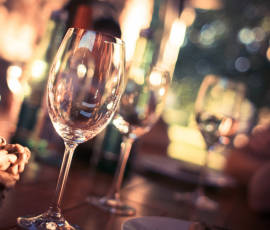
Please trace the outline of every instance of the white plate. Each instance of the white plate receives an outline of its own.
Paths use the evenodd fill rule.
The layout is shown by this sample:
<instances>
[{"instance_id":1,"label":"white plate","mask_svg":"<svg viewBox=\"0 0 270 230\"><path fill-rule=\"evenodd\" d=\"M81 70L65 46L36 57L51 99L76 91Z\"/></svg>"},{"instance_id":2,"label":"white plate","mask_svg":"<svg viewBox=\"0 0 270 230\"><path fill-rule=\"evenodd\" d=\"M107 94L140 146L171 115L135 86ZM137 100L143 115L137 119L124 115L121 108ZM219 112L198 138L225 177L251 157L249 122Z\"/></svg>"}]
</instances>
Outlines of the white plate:
<instances>
[{"instance_id":1,"label":"white plate","mask_svg":"<svg viewBox=\"0 0 270 230\"><path fill-rule=\"evenodd\" d=\"M188 230L189 226L193 223L188 221L178 219L163 217L147 216L149 217L141 217L130 219L126 221L122 224L121 230Z\"/></svg>"}]
</instances>

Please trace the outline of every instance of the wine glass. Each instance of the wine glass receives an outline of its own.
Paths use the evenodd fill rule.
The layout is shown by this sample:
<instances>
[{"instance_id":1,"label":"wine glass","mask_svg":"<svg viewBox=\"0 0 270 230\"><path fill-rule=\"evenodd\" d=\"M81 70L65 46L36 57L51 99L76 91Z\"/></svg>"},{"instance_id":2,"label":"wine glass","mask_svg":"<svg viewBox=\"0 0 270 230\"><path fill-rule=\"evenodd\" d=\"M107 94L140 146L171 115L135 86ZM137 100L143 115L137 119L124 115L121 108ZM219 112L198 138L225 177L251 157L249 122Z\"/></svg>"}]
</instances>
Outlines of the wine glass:
<instances>
[{"instance_id":1,"label":"wine glass","mask_svg":"<svg viewBox=\"0 0 270 230\"><path fill-rule=\"evenodd\" d=\"M208 162L209 154L215 150L215 146L220 144L225 146L229 144L232 138L237 131L240 117L240 112L245 93L245 87L243 83L231 80L224 77L217 77L213 75L207 75L204 79L201 85L195 104L196 121L199 129L206 143L207 149L205 160L200 173L197 187L193 192L181 193L180 192L174 193L174 198L179 201L190 201L196 208L210 210L215 210L218 208L218 204L205 195L204 186L205 178L208 166Z\"/></svg>"},{"instance_id":2,"label":"wine glass","mask_svg":"<svg viewBox=\"0 0 270 230\"><path fill-rule=\"evenodd\" d=\"M124 84L125 56L125 46L122 40L88 30L82 29L71 28L67 32L62 42L52 65L47 88L47 95L48 111L54 127L59 135L63 138L65 145L65 151L57 185L53 201L51 207L44 213L38 216L32 217L19 217L16 224L22 229L29 229L33 230L40 229L58 229L67 230L80 229L78 226L70 224L65 220L61 212L60 206L74 150L78 144L82 143L96 136L109 122L113 116L116 109L122 93Z\"/></svg>"},{"instance_id":3,"label":"wine glass","mask_svg":"<svg viewBox=\"0 0 270 230\"><path fill-rule=\"evenodd\" d=\"M169 87L170 79L169 74L167 70L159 66L152 68L144 64L132 64L128 69L127 67L126 75L128 80L119 104L119 108L113 120L113 123L117 129L121 132L123 140L121 146L120 155L112 184L106 196L102 197L90 196L86 197L86 202L90 203L102 209L116 214L129 216L135 214L135 209L122 202L120 198L120 190L124 172L129 155L133 142L151 129L151 128L159 118L163 110L166 96Z\"/></svg>"}]
</instances>

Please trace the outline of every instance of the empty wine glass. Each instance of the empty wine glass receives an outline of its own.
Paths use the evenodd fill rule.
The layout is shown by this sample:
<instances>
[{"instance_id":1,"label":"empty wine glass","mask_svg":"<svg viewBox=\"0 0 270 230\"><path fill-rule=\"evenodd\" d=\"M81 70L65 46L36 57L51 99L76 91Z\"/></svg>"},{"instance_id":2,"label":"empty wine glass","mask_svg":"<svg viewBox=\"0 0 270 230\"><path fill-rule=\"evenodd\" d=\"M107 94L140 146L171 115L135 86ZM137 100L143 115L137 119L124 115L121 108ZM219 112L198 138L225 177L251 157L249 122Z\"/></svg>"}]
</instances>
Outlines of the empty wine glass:
<instances>
[{"instance_id":1,"label":"empty wine glass","mask_svg":"<svg viewBox=\"0 0 270 230\"><path fill-rule=\"evenodd\" d=\"M120 190L124 172L129 155L133 142L151 129L162 113L165 102L165 98L169 87L170 78L167 70L157 66L153 68L143 64L132 64L127 70L126 75L127 83L119 104L119 108L113 120L113 123L118 130L122 133L123 140L121 144L121 148L120 155L112 184L106 196L100 197L90 196L86 197L86 202L90 203L104 210L120 215L126 215L130 216L135 214L135 209L122 202L120 198Z\"/></svg>"},{"instance_id":2,"label":"empty wine glass","mask_svg":"<svg viewBox=\"0 0 270 230\"><path fill-rule=\"evenodd\" d=\"M200 88L195 105L196 122L201 133L205 141L207 148L204 165L202 167L197 187L195 191L183 193L179 192L174 193L174 198L179 201L188 201L195 205L195 207L200 209L215 210L218 208L218 204L205 195L204 186L205 178L208 166L208 161L209 155L214 149L216 144L226 145L230 143L231 139L237 131L240 117L240 112L245 93L245 87L243 83L231 80L224 77L216 77L212 75L208 75L203 81Z\"/></svg>"},{"instance_id":3,"label":"empty wine glass","mask_svg":"<svg viewBox=\"0 0 270 230\"><path fill-rule=\"evenodd\" d=\"M67 32L55 57L50 74L47 89L47 97L48 109L51 120L57 132L64 140L66 150L65 151L57 185L53 201L51 206L48 211L38 216L30 217L18 217L17 222L18 228L35 230L40 229L57 229L68 230L79 229L79 227L68 223L64 218L61 212L60 206L74 150L78 144L82 143L96 136L108 123L114 114L123 90L124 83L125 55L125 51L124 42L119 39L88 30L71 28Z\"/></svg>"}]
</instances>

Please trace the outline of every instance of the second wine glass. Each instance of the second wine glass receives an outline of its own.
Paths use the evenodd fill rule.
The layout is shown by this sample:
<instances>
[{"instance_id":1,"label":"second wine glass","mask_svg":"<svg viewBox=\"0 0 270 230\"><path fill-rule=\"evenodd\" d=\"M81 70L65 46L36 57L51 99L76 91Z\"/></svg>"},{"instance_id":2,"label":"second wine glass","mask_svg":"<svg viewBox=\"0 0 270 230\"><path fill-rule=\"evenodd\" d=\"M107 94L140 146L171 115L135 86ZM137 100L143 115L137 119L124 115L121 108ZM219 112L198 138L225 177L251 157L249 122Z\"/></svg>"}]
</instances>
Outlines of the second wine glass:
<instances>
[{"instance_id":1,"label":"second wine glass","mask_svg":"<svg viewBox=\"0 0 270 230\"><path fill-rule=\"evenodd\" d=\"M112 184L106 196L102 197L89 196L86 198L86 202L90 203L104 210L120 215L125 215L129 216L135 214L135 209L125 204L120 197L120 190L124 172L131 148L135 140L150 130L159 118L163 110L165 102L166 95L169 87L170 79L168 71L166 69L157 66L153 68L143 64L132 64L127 68L126 75L127 83L119 104L119 109L114 118L113 123L118 130L122 133L123 140L121 144L121 148L120 155Z\"/></svg>"}]
</instances>

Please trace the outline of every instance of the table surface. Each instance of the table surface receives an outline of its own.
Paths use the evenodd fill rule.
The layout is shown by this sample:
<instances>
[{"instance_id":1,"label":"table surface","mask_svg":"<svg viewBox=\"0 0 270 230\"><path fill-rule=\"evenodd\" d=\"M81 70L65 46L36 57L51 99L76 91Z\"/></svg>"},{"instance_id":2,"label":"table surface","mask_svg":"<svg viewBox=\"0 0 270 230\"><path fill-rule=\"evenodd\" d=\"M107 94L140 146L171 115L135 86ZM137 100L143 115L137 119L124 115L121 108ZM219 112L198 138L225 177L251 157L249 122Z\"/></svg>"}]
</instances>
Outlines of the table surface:
<instances>
[{"instance_id":1,"label":"table surface","mask_svg":"<svg viewBox=\"0 0 270 230\"><path fill-rule=\"evenodd\" d=\"M129 205L135 207L137 211L135 216L130 217L113 215L84 202L86 196L90 195L105 195L112 181L113 177L111 174L89 167L88 162L84 162L79 159L73 159L61 206L62 211L64 216L68 222L78 225L82 230L120 230L123 222L131 218L146 216L159 216L170 217L185 220L202 221L212 225L216 225L233 230L252 230L256 229L265 230L270 230L270 218L253 212L248 208L244 190L238 187L230 188L207 188L206 192L210 197L218 202L220 206L219 210L215 212L203 211L194 210L192 207L176 202L171 195L176 191L189 191L194 189L195 185L152 173L138 170L131 170L123 182L121 194L123 200ZM0 230L17 229L16 224L17 217L32 214L37 215L47 211L52 201L60 168L45 164L32 160L27 166L20 179L14 188L4 193L5 197L2 201L0 212Z\"/></svg>"}]
</instances>

